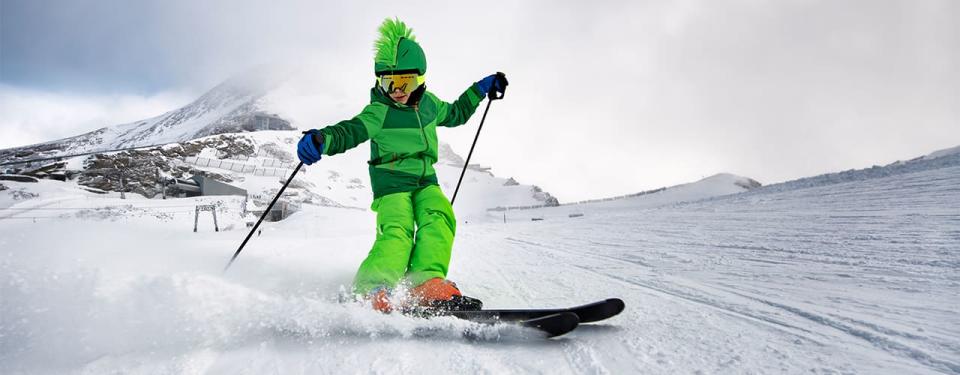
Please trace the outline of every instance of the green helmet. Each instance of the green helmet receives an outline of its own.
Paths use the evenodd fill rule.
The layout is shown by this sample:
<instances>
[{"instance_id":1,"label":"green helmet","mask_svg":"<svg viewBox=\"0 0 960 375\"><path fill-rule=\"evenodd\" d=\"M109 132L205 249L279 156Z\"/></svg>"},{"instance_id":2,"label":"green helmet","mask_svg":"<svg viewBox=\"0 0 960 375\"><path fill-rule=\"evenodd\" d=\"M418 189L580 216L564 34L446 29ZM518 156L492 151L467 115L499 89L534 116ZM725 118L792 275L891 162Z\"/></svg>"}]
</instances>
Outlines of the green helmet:
<instances>
[{"instance_id":1,"label":"green helmet","mask_svg":"<svg viewBox=\"0 0 960 375\"><path fill-rule=\"evenodd\" d=\"M408 71L416 70L420 76L426 74L426 59L423 51L419 44L415 42L415 37L410 28L397 18L392 19L386 18L379 28L380 37L376 41L374 45L376 54L374 70L377 75L385 72Z\"/></svg>"}]
</instances>

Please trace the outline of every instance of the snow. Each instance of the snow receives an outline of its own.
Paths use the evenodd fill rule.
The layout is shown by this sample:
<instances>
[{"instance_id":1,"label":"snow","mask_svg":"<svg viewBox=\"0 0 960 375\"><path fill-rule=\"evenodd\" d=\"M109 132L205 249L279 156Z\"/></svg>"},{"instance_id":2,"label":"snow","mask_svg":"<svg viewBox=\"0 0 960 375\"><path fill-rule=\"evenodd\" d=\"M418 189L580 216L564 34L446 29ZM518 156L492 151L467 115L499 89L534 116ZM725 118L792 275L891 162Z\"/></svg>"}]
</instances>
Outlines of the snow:
<instances>
[{"instance_id":1,"label":"snow","mask_svg":"<svg viewBox=\"0 0 960 375\"><path fill-rule=\"evenodd\" d=\"M951 155L960 154L960 145L955 147L939 150L924 156L922 159L929 160Z\"/></svg>"},{"instance_id":2,"label":"snow","mask_svg":"<svg viewBox=\"0 0 960 375\"><path fill-rule=\"evenodd\" d=\"M461 219L449 276L468 294L484 299L486 307L563 306L615 296L625 299L628 310L607 322L583 327L561 338L546 341L509 327L486 327L450 319L426 320L374 313L364 307L336 302L372 243L374 218L370 211L308 205L285 221L265 224L227 274L220 272L247 232L237 198L211 197L164 200L86 193L67 183L45 180L35 184L4 181L0 202L0 373L393 373L430 372L459 373L859 373L871 374L960 373L960 196L960 159L960 155L813 178L739 192L729 184L738 177L725 175L647 195L596 203L516 211L488 213L470 194L488 195L502 187L483 172L470 171L456 206ZM214 232L210 216L201 216L198 233L193 233L193 205L220 201L221 232ZM336 157L306 173L319 191L330 170L344 172ZM15 190L39 195L14 199ZM442 178L449 191L457 175ZM573 208L584 216L568 217Z\"/></svg>"}]
</instances>

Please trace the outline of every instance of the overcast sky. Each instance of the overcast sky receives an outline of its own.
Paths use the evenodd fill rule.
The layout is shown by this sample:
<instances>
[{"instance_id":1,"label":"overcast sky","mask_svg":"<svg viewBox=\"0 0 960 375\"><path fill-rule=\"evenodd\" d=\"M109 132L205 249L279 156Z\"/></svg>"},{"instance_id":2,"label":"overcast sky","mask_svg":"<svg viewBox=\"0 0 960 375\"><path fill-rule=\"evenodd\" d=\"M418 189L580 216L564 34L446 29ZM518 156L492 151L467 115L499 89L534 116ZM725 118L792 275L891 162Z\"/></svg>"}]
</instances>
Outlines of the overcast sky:
<instances>
[{"instance_id":1,"label":"overcast sky","mask_svg":"<svg viewBox=\"0 0 960 375\"><path fill-rule=\"evenodd\" d=\"M506 73L511 83L505 100L493 104L474 157L477 162L493 167L494 173L541 186L564 201L622 194L691 181L725 171L768 183L915 157L938 149L960 145L960 1L814 1L689 1L365 2L321 3L317 1L52 1L0 0L0 149L75 135L104 126L150 117L186 104L219 82L262 63L307 61L329 79L316 85L346 104L328 118L350 118L365 105L372 80L372 43L382 18L396 15L412 26L428 57L428 88L450 101L472 82L498 70ZM480 115L464 127L440 131L440 138L466 155ZM322 123L297 126L323 127Z\"/></svg>"}]
</instances>

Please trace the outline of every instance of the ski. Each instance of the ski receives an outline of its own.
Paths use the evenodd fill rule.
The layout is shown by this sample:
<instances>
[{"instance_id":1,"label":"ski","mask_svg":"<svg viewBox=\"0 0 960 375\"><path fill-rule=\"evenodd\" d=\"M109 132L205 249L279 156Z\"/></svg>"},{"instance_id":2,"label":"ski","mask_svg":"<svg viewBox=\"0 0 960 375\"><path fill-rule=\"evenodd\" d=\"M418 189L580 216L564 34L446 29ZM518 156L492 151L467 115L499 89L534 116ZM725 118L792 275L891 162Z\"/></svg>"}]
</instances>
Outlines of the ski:
<instances>
[{"instance_id":1,"label":"ski","mask_svg":"<svg viewBox=\"0 0 960 375\"><path fill-rule=\"evenodd\" d=\"M562 335L570 332L577 328L580 322L576 314L567 312L563 312L530 319L518 321L505 324L518 324L521 326L538 330L546 334L548 338Z\"/></svg>"},{"instance_id":2,"label":"ski","mask_svg":"<svg viewBox=\"0 0 960 375\"><path fill-rule=\"evenodd\" d=\"M523 324L537 319L560 314L574 314L578 319L578 323L590 323L604 320L617 315L625 309L625 304L620 298L611 298L575 307L565 308L525 309L488 309L460 311L446 311L441 314L478 322L519 322Z\"/></svg>"},{"instance_id":3,"label":"ski","mask_svg":"<svg viewBox=\"0 0 960 375\"><path fill-rule=\"evenodd\" d=\"M573 307L563 308L503 309L481 309L482 302L474 298L458 296L456 298L441 305L433 306L419 306L411 308L402 309L401 313L407 315L427 318L435 316L449 316L483 324L503 324L512 325L535 329L544 333L548 338L562 335L570 332L577 328L581 323L590 323L604 320L620 314L625 308L625 302L618 298L613 298Z\"/></svg>"}]
</instances>

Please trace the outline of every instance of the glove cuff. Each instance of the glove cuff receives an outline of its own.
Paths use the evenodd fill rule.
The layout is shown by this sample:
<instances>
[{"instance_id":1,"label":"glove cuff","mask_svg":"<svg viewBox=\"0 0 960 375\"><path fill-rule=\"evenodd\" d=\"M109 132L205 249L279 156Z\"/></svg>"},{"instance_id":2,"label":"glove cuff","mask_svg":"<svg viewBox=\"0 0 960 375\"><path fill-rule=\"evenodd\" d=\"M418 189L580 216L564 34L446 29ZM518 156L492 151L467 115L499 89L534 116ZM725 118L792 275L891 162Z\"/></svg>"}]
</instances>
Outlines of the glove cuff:
<instances>
[{"instance_id":1,"label":"glove cuff","mask_svg":"<svg viewBox=\"0 0 960 375\"><path fill-rule=\"evenodd\" d=\"M320 132L312 132L311 135L311 140L313 144L316 148L318 152L318 154L322 155L323 153L324 134Z\"/></svg>"}]
</instances>

